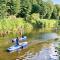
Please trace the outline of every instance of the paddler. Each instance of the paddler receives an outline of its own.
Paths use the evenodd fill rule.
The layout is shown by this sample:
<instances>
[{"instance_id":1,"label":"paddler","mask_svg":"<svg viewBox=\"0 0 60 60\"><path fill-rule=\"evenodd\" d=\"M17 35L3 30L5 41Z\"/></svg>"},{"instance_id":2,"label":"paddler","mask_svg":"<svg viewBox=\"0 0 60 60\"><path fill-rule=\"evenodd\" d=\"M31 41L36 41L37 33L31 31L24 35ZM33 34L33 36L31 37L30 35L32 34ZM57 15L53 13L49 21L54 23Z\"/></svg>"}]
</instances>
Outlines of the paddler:
<instances>
[{"instance_id":1,"label":"paddler","mask_svg":"<svg viewBox=\"0 0 60 60\"><path fill-rule=\"evenodd\" d=\"M17 36L16 41L16 45L19 45L19 40Z\"/></svg>"}]
</instances>

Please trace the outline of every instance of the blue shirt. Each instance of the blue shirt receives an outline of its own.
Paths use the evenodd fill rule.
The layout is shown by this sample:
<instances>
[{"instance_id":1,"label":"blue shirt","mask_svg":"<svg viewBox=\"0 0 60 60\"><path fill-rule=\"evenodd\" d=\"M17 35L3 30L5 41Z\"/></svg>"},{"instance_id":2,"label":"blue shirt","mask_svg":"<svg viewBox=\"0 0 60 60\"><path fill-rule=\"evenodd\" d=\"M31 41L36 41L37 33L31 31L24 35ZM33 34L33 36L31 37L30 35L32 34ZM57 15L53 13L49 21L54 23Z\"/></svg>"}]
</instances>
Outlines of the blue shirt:
<instances>
[{"instance_id":1,"label":"blue shirt","mask_svg":"<svg viewBox=\"0 0 60 60\"><path fill-rule=\"evenodd\" d=\"M19 45L19 39L16 39L16 45Z\"/></svg>"}]
</instances>

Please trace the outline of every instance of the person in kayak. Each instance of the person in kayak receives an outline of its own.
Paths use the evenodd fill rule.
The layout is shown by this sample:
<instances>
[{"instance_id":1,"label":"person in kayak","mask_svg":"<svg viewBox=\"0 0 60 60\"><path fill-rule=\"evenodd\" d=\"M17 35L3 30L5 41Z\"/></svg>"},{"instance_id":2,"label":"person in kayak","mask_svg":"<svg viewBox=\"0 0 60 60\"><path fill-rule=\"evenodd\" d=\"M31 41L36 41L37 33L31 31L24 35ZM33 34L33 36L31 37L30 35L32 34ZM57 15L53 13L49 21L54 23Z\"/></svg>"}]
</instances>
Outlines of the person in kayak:
<instances>
[{"instance_id":1,"label":"person in kayak","mask_svg":"<svg viewBox=\"0 0 60 60\"><path fill-rule=\"evenodd\" d=\"M17 36L16 41L16 45L19 45L19 40Z\"/></svg>"},{"instance_id":2,"label":"person in kayak","mask_svg":"<svg viewBox=\"0 0 60 60\"><path fill-rule=\"evenodd\" d=\"M19 45L19 40L17 36L16 41L16 46ZM21 46L21 49L23 49L23 46Z\"/></svg>"}]
</instances>

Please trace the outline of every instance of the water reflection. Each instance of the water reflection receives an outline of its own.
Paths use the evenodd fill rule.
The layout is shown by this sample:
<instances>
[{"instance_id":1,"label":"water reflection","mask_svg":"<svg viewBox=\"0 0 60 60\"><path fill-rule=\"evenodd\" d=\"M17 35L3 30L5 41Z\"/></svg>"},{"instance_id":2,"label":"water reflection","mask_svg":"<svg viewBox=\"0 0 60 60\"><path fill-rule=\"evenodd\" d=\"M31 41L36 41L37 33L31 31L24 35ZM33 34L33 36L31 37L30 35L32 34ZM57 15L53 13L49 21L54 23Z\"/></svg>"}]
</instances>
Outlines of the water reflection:
<instances>
[{"instance_id":1,"label":"water reflection","mask_svg":"<svg viewBox=\"0 0 60 60\"><path fill-rule=\"evenodd\" d=\"M58 37L59 36L55 33L44 33L46 34L41 34L40 38L46 40L54 39Z\"/></svg>"},{"instance_id":2,"label":"water reflection","mask_svg":"<svg viewBox=\"0 0 60 60\"><path fill-rule=\"evenodd\" d=\"M41 52L34 54L36 55L31 54L27 55L23 60L50 60L49 51L48 50L50 49L45 49L47 48L43 49L41 50L43 51L39 51Z\"/></svg>"},{"instance_id":3,"label":"water reflection","mask_svg":"<svg viewBox=\"0 0 60 60\"><path fill-rule=\"evenodd\" d=\"M50 32L46 33L40 33L36 35L34 35L33 39L38 40L49 40L53 39L58 38L58 34L57 33L53 33Z\"/></svg>"},{"instance_id":4,"label":"water reflection","mask_svg":"<svg viewBox=\"0 0 60 60\"><path fill-rule=\"evenodd\" d=\"M27 54L24 58L23 60L59 60L59 56L55 48L55 44L53 42L50 47L43 48L43 49L35 54L29 53L27 53ZM53 47L53 45L54 45L54 46Z\"/></svg>"}]
</instances>

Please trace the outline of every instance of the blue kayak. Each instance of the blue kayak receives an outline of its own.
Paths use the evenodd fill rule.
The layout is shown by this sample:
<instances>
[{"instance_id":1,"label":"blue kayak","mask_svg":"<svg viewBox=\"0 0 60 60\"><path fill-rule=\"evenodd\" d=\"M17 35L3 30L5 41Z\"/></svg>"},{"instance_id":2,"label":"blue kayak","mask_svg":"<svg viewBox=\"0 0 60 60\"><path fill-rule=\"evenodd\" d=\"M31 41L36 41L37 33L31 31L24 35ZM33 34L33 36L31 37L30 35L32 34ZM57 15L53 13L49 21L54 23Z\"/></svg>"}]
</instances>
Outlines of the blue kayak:
<instances>
[{"instance_id":1,"label":"blue kayak","mask_svg":"<svg viewBox=\"0 0 60 60\"><path fill-rule=\"evenodd\" d=\"M7 49L8 52L12 52L20 50L26 48L28 46L28 42L21 42L23 43L19 43L19 45L14 45L8 48Z\"/></svg>"},{"instance_id":2,"label":"blue kayak","mask_svg":"<svg viewBox=\"0 0 60 60\"><path fill-rule=\"evenodd\" d=\"M27 36L22 36L24 37L20 37L19 40L19 41L23 41L27 40ZM11 40L13 41L11 42L16 42L16 38L15 38Z\"/></svg>"}]
</instances>

